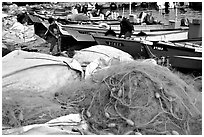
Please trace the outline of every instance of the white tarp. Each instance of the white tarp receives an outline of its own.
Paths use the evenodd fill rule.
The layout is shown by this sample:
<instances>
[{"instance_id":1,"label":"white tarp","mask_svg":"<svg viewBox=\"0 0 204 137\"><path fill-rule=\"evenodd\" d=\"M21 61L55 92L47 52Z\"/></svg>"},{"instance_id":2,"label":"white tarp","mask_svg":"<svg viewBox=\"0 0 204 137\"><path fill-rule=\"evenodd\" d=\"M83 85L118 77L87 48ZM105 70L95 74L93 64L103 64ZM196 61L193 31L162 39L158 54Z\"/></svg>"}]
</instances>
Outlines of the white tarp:
<instances>
[{"instance_id":1,"label":"white tarp","mask_svg":"<svg viewBox=\"0 0 204 137\"><path fill-rule=\"evenodd\" d=\"M120 62L129 61L133 61L133 60L132 56L125 52L120 50L113 47L101 45L97 45L85 49L79 50L81 51L76 51L76 53L73 58L77 60L82 66L85 65L87 65L85 71L85 79L87 78L99 69L101 69Z\"/></svg>"},{"instance_id":2,"label":"white tarp","mask_svg":"<svg viewBox=\"0 0 204 137\"><path fill-rule=\"evenodd\" d=\"M55 135L74 135L89 134L93 134L88 131L88 126L84 120L82 120L80 114L70 114L68 115L59 117L55 119L53 119L46 123L42 124L38 124L30 125L18 128L3 130L3 134L6 135ZM74 129L75 131L71 130Z\"/></svg>"},{"instance_id":3,"label":"white tarp","mask_svg":"<svg viewBox=\"0 0 204 137\"><path fill-rule=\"evenodd\" d=\"M27 52L19 50L16 50L3 57L2 62L2 78L3 93L10 90L23 91L28 89L35 92L40 92L45 91L54 92L56 91L67 84L80 78L78 74L78 72L79 72L83 73L80 64L75 60L63 57L57 57L40 53L37 53Z\"/></svg>"},{"instance_id":4,"label":"white tarp","mask_svg":"<svg viewBox=\"0 0 204 137\"><path fill-rule=\"evenodd\" d=\"M80 64L86 63L90 63L97 59L102 58L107 61L111 59L112 58L117 58L121 61L132 61L133 59L131 55L125 52L120 50L113 47L102 45L95 45L97 46L88 47L90 48L83 49L79 51L76 51L76 53L73 58L77 60Z\"/></svg>"}]
</instances>

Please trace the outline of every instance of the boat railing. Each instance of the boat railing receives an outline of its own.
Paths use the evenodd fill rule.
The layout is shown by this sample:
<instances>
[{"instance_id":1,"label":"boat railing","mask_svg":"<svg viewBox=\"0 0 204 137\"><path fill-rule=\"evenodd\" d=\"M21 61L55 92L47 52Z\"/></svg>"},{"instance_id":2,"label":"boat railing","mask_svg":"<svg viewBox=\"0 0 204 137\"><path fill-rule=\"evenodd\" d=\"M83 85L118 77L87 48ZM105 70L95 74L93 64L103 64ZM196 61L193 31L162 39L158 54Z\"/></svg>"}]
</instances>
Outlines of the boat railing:
<instances>
[{"instance_id":1,"label":"boat railing","mask_svg":"<svg viewBox=\"0 0 204 137\"><path fill-rule=\"evenodd\" d=\"M194 47L201 47L201 45L193 43L187 42L185 42L185 45L188 45Z\"/></svg>"},{"instance_id":2,"label":"boat railing","mask_svg":"<svg viewBox=\"0 0 204 137\"><path fill-rule=\"evenodd\" d=\"M197 44L189 43L191 44L185 43L170 42L160 41L159 40L158 44L162 44L170 46L179 47L183 47L191 49L194 49L198 52L202 52L202 46L201 46Z\"/></svg>"},{"instance_id":3,"label":"boat railing","mask_svg":"<svg viewBox=\"0 0 204 137\"><path fill-rule=\"evenodd\" d=\"M201 49L202 51L202 47L198 45L197 44L192 46L193 45L184 44L184 47L194 49Z\"/></svg>"}]
</instances>

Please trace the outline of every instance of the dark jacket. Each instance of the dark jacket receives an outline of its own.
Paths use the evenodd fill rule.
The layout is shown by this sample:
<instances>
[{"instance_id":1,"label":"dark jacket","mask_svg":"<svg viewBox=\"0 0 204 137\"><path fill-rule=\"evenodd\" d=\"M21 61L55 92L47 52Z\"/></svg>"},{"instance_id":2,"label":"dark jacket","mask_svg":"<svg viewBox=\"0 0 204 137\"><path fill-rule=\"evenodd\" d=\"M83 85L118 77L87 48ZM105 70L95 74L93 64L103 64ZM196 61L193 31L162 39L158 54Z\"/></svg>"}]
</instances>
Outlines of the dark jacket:
<instances>
[{"instance_id":1,"label":"dark jacket","mask_svg":"<svg viewBox=\"0 0 204 137\"><path fill-rule=\"evenodd\" d=\"M49 25L49 30L53 33L54 33L54 29L57 29L58 31L58 27L56 23L53 23Z\"/></svg>"},{"instance_id":2,"label":"dark jacket","mask_svg":"<svg viewBox=\"0 0 204 137\"><path fill-rule=\"evenodd\" d=\"M145 20L145 22L147 25L151 25L155 23L154 18L154 17L149 15L148 13L144 20Z\"/></svg>"},{"instance_id":3,"label":"dark jacket","mask_svg":"<svg viewBox=\"0 0 204 137\"><path fill-rule=\"evenodd\" d=\"M120 33L119 37L122 35L126 34L128 32L132 33L132 32L134 29L133 25L132 25L128 19L125 18L124 17L120 23Z\"/></svg>"}]
</instances>

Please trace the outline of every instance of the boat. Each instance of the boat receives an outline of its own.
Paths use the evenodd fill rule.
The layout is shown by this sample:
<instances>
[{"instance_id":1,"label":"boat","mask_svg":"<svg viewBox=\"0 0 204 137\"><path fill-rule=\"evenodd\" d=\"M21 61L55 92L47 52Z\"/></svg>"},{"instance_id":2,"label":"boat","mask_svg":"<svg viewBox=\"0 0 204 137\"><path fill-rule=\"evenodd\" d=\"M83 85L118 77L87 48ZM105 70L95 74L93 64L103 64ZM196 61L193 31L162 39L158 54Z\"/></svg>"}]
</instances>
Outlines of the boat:
<instances>
[{"instance_id":1,"label":"boat","mask_svg":"<svg viewBox=\"0 0 204 137\"><path fill-rule=\"evenodd\" d=\"M175 42L166 42L162 41L158 42L153 42L150 44L148 43L144 44L144 46L150 58L155 58L158 60L160 60L160 64L167 65L169 65L174 68L185 69L192 70L196 70L201 71L202 69L202 38L200 39L189 39L185 41L184 40Z\"/></svg>"},{"instance_id":2,"label":"boat","mask_svg":"<svg viewBox=\"0 0 204 137\"><path fill-rule=\"evenodd\" d=\"M64 27L73 28L74 28L78 30L82 30L87 31L86 27L87 28L88 26L88 30L94 31L94 30L98 29L100 30L105 28L98 28L101 24L105 24L110 27L115 31L119 31L120 29L120 24L118 20L106 20L92 19L88 19L88 16L86 19L80 20L67 20L67 17L65 16L58 16L52 15L52 16L56 20L60 23L62 23ZM180 22L175 22L174 20L170 20L169 23L170 24L160 24L146 25L145 23L139 24L132 22L134 29L136 33L140 31L164 31L181 30L187 30L190 28L186 26L180 26ZM33 16L39 17L40 18L44 20L48 20L49 16L50 18L51 16L43 15L41 15L35 12ZM82 17L82 14L78 14L81 15ZM78 16L77 14L76 16ZM175 25L176 24L178 25Z\"/></svg>"},{"instance_id":3,"label":"boat","mask_svg":"<svg viewBox=\"0 0 204 137\"><path fill-rule=\"evenodd\" d=\"M98 42L98 38L100 38L104 40L106 39L110 39L114 41L120 41L126 45L129 43L128 45L135 45L135 43L139 44L140 45L139 41L141 41L141 39L144 39L152 41L159 41L167 39L170 40L175 40L186 39L188 35L188 31L180 29L176 30L166 31L147 31L145 32L146 36L139 36L138 34L142 32L140 32L134 33L132 38L129 40L117 38L109 37L104 37L104 35L108 30L108 28L99 27L98 25L78 25L80 24L65 25L58 23L58 25L61 29L62 39L61 45L62 51L74 46L77 45L79 46L81 43L81 47L75 48L77 49L86 48L84 47L92 46L98 43L103 45L107 45L107 43L102 42ZM45 37L44 35L47 30L48 26L48 25L43 22L39 22L39 19L35 24L34 22L35 33L39 36L43 38ZM135 50L138 55L135 55L135 51L134 53L130 53L134 58L138 58L142 57L138 54L144 54L139 52L141 48ZM113 30L118 34L119 34L119 30ZM129 53L128 51L131 51L131 49L126 49L125 51ZM93 40L93 36L95 37ZM144 57L145 55L141 56Z\"/></svg>"},{"instance_id":4,"label":"boat","mask_svg":"<svg viewBox=\"0 0 204 137\"><path fill-rule=\"evenodd\" d=\"M188 30L184 29L170 29L160 30L151 30L143 31L142 29L139 31L134 31L132 35L133 38L138 39L143 38L150 41L156 41L165 40L165 39L169 41L182 40L187 39L188 37ZM70 25L60 25L65 29L69 29L78 31L79 33L86 34L92 34L105 35L106 32L110 29L109 27L101 25L85 25L74 24ZM118 36L120 32L120 30L118 29L113 29L111 28ZM146 35L140 36L141 32Z\"/></svg>"},{"instance_id":5,"label":"boat","mask_svg":"<svg viewBox=\"0 0 204 137\"><path fill-rule=\"evenodd\" d=\"M107 36L96 35L92 35L95 40L97 43L97 44L101 45L105 45L113 47L119 49L128 53L135 59L149 58L148 57L148 55L145 49L144 48L143 44L139 41L131 39L127 39L115 37Z\"/></svg>"},{"instance_id":6,"label":"boat","mask_svg":"<svg viewBox=\"0 0 204 137\"><path fill-rule=\"evenodd\" d=\"M196 35L199 37L202 35L202 32L198 32L200 33L198 34L194 34L199 30L201 30L202 25L197 25L202 23L202 20L193 20L193 22L189 24L189 27L180 27L176 26L178 25L176 21L171 20L170 22L171 22L169 26L164 27L166 25L163 25L163 28L161 25L134 25L135 29L135 30L132 35L135 39L138 39L143 38L150 41L169 41L184 40L189 38L189 35L191 35L191 37L196 37ZM110 29L114 31L117 35L120 33L120 28L119 26L114 24L108 25L108 23L103 22L99 24L99 23L95 22L95 24L91 23L92 24L88 24L81 22L81 24L67 24L69 25L60 24L65 30L68 29L75 30L82 34L93 34L97 33L98 34L103 35ZM141 32L145 32L142 34L146 34L144 36L140 36ZM177 27L179 27L178 28L174 28Z\"/></svg>"},{"instance_id":7,"label":"boat","mask_svg":"<svg viewBox=\"0 0 204 137\"><path fill-rule=\"evenodd\" d=\"M50 12L50 5L48 4L49 5L44 5L43 10L44 8L45 13L41 14L41 13L34 12L34 16L37 16L43 19L47 19L51 16L53 17L60 22L62 22L66 24L67 26L65 27L73 27L69 25L73 24L71 23L75 24L78 22L80 25L76 27L74 24L75 29L79 27L80 30L81 23L85 24L90 23L90 28L95 26L91 26L91 24L100 25L101 22L105 23L111 27L112 29L117 31L120 30L119 23L119 21L115 19L110 20L98 19L100 17L96 17L96 19L92 19L88 17L89 19L78 21L71 21L67 20L67 16L70 15L70 10L65 10L65 7L58 5L57 7L56 5L52 8L54 8L48 17L48 13ZM143 23L139 25L136 20L137 20L134 15L135 14L131 14L131 1L129 4L129 13L130 11L129 18L130 22L131 22L136 25L134 25L134 29L136 32L139 31L163 30L165 31L169 30L170 31L173 29L188 29L188 27L184 27L180 26L180 22L177 23L177 25L175 25L176 23L177 22L169 23L169 25L162 24L146 25ZM86 16L85 13L84 16ZM74 15L73 13L72 15ZM78 15L77 13L76 15ZM85 27L87 27L86 25Z\"/></svg>"},{"instance_id":8,"label":"boat","mask_svg":"<svg viewBox=\"0 0 204 137\"><path fill-rule=\"evenodd\" d=\"M144 36L140 36L132 37L128 39L121 38L110 36L104 36L104 29L99 29L93 30L93 26L92 28L84 27L87 25L82 25L82 30L72 29L63 25L58 24L62 37L61 47L65 50L74 46L66 46L74 41L78 41L74 44L80 43L81 45L80 49L86 48L83 44L87 43L86 47L92 46L97 44L102 45L106 45L111 46L126 52L133 56L134 59L149 58L164 58L164 59L168 58L168 62L174 67L182 67L190 69L196 69L200 70L202 67L202 47L197 44L190 44L189 45L190 41L194 41L198 40L194 38L189 39L187 34L185 38L179 38L181 33L189 34L184 31L180 30L176 33L175 31L171 33L167 32L163 33L166 37L169 36L166 40L162 39L162 35L156 31L148 32L149 34ZM189 62L195 65L188 65L184 66L184 64L180 65L183 59L185 62ZM170 39L170 36L177 38L175 39ZM198 37L202 43L202 37ZM38 30L42 31L42 28L38 28ZM169 39L174 42L168 41ZM83 31L85 28L87 31ZM180 63L177 63L178 59ZM43 23L40 24L44 26ZM72 41L69 39L73 39Z\"/></svg>"},{"instance_id":9,"label":"boat","mask_svg":"<svg viewBox=\"0 0 204 137\"><path fill-rule=\"evenodd\" d=\"M63 28L59 26L59 29L61 38L61 42L59 43L61 48L61 51L67 51L65 50L74 48L72 49L78 50L89 47L95 45L96 45L96 43L93 37L86 34L82 34L77 31L69 30L70 29L63 30ZM34 24L34 28L35 34L49 42L56 38L53 34L48 28L48 24L46 24L42 22L35 22ZM50 40L47 39L48 35L50 39ZM48 33L45 32L49 31L48 32Z\"/></svg>"},{"instance_id":10,"label":"boat","mask_svg":"<svg viewBox=\"0 0 204 137\"><path fill-rule=\"evenodd\" d=\"M160 65L164 65L166 66L170 64L171 64L172 67L179 68L189 69L200 70L202 69L202 48L201 44L202 42L202 38L194 39L196 38L183 40L178 40L173 42L165 41L151 41L143 39L126 39L114 37L97 35L93 35L94 38L98 44L102 45L106 45L114 47L126 52L133 56L134 59L143 58L153 58L158 60L161 61ZM168 64L163 64L166 63L167 58L168 60ZM183 65L182 62L186 62Z\"/></svg>"}]
</instances>

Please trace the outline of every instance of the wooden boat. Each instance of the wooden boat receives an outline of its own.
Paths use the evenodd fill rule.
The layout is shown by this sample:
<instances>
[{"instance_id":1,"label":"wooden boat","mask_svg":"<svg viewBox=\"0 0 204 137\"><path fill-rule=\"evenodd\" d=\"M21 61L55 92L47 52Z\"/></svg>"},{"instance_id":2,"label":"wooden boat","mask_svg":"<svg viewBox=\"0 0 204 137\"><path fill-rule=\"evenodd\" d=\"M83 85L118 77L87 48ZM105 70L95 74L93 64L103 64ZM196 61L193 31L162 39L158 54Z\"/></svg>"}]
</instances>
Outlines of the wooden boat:
<instances>
[{"instance_id":1,"label":"wooden boat","mask_svg":"<svg viewBox=\"0 0 204 137\"><path fill-rule=\"evenodd\" d=\"M114 37L106 36L96 35L98 34L92 36L94 37L94 38L97 43L97 44L102 45L107 45L113 47L114 47L121 50L126 52L133 56L134 59L143 58L148 58L148 55L145 49L144 48L143 44L139 41L128 39Z\"/></svg>"},{"instance_id":2,"label":"wooden boat","mask_svg":"<svg viewBox=\"0 0 204 137\"><path fill-rule=\"evenodd\" d=\"M159 41L164 40L172 41L179 40L183 40L188 38L188 30L184 29L170 29L172 30L168 30L150 31L151 30L146 31L135 31L132 36L133 38L137 39L137 40L142 38L151 41ZM65 30L68 29L75 30L79 32L79 33L86 34L98 34L103 36L109 29L109 28L105 26L93 25L83 25L73 24L71 25L61 25ZM118 35L120 32L120 30L118 29L111 29ZM143 32L144 32L145 35L144 36L140 36L140 33Z\"/></svg>"},{"instance_id":3,"label":"wooden boat","mask_svg":"<svg viewBox=\"0 0 204 137\"><path fill-rule=\"evenodd\" d=\"M173 67L181 69L185 69L192 70L202 71L202 57L197 57L181 56L173 56L171 59L171 63Z\"/></svg>"},{"instance_id":4,"label":"wooden boat","mask_svg":"<svg viewBox=\"0 0 204 137\"><path fill-rule=\"evenodd\" d=\"M126 52L133 56L135 59L138 58L153 58L157 59L161 61L161 65L165 63L167 63L166 61L168 60L168 64L171 64L172 67L188 69L202 70L202 50L201 43L202 43L201 39L189 39L185 41L184 40L180 40L176 42L160 42L156 41L152 42L151 41L143 40L126 39L114 37L96 35L92 35L98 44L111 46L117 48ZM182 63L185 62L185 64Z\"/></svg>"},{"instance_id":5,"label":"wooden boat","mask_svg":"<svg viewBox=\"0 0 204 137\"><path fill-rule=\"evenodd\" d=\"M92 19L87 20L75 21L70 21L65 18L67 17L59 16L51 16L53 17L59 22L63 24L63 27L66 27L70 29L74 29L86 32L89 31L96 31L100 33L104 33L111 27L112 30L116 31L116 33L119 33L120 29L119 21L115 20L90 20ZM161 34L163 30L164 31L170 31L183 30L187 30L190 28L181 26L176 28L175 27L171 25L159 24L150 25L142 24L135 24L134 26L135 34L136 34L141 31L149 32L156 31L160 31ZM39 15L41 14L34 13L34 16L38 17L44 20L48 20L49 16ZM104 26L105 25L107 26Z\"/></svg>"},{"instance_id":6,"label":"wooden boat","mask_svg":"<svg viewBox=\"0 0 204 137\"><path fill-rule=\"evenodd\" d=\"M85 46L91 46L97 43L101 45L106 45L114 47L126 52L133 56L133 58L144 58L157 57L155 58L165 57L169 58L169 63L174 67L186 67L194 69L201 69L201 65L196 64L196 62L202 62L202 59L200 59L202 56L201 48L198 46L194 46L197 44L191 45L187 44L187 43L179 45L179 41L184 42L178 37L180 33L178 32L178 36L175 37L178 39L170 39L173 41L177 41L177 43L162 42L158 42L158 41L162 41L161 36L162 36L159 32L150 32L149 31L149 36L144 36L138 37L140 36L133 37L130 39L126 39L114 37L106 36L98 31L90 30L94 28L93 27L88 31L89 28L86 28L87 31L84 32L83 30L71 29L68 27L63 26L65 25L59 25L61 34L62 34L62 38L61 47L65 48L65 50L73 46L74 45L68 46L67 47L68 42L69 44L71 43L75 40L78 44L80 42L81 46L80 49L82 49L86 47L82 45L86 43L89 43ZM190 65L184 66L182 66L175 62L178 60L192 61L192 57L195 63L191 62L191 64L195 64L194 66ZM170 34L168 32L164 33L167 36L174 36L174 38L176 34L175 32ZM38 30L42 31L42 29L38 27ZM183 40L187 39L187 35L183 39ZM74 40L70 41L71 37ZM160 38L155 39L157 38L155 37L160 37ZM181 32L184 30L180 30ZM150 33L152 33L152 35L150 35ZM170 38L166 39L169 40ZM199 67L194 67L197 66Z\"/></svg>"},{"instance_id":7,"label":"wooden boat","mask_svg":"<svg viewBox=\"0 0 204 137\"><path fill-rule=\"evenodd\" d=\"M197 70L202 70L202 39L198 40L193 39L191 40L182 41L172 42L154 42L151 44L144 44L144 46L150 58L151 57L155 58L162 60L161 63L167 63L166 61L168 60L168 64L169 64L173 67L182 69Z\"/></svg>"},{"instance_id":8,"label":"wooden boat","mask_svg":"<svg viewBox=\"0 0 204 137\"><path fill-rule=\"evenodd\" d=\"M78 50L92 46L97 44L96 43L92 36L90 36L86 34L82 34L77 31L69 30L70 31L64 30L60 27L59 26L60 30L61 42L59 43L62 51L72 48L76 50ZM46 41L51 42L57 38L53 35L53 33L48 30L48 25L44 23L40 22L34 24L34 26L35 34L46 40ZM49 40L46 38L49 37ZM45 32L49 31L48 32L48 33Z\"/></svg>"},{"instance_id":9,"label":"wooden boat","mask_svg":"<svg viewBox=\"0 0 204 137\"><path fill-rule=\"evenodd\" d=\"M102 39L106 38L111 39L103 36L108 29L100 28L98 26L82 25L77 25L79 24L73 25L65 25L59 24L61 31L65 34L62 34L63 39L61 48L62 47L66 49L66 48L70 47L79 43L82 45L86 44L86 47L90 45L91 46L97 43L96 37L102 38ZM176 40L187 39L188 33L187 31L183 30L172 30L171 32L169 31L157 31L145 32L146 34L146 36L138 36L138 33L133 35L133 37L131 40L119 39L115 38L111 38L113 41L114 39L119 40L125 42L125 46L127 41L130 43L133 43L134 46L136 41L136 43L140 43L137 41L141 41L141 39L144 39L152 41L159 41L168 39L169 40ZM43 36L47 30L47 26L48 27L45 23L39 23L39 22L34 24L35 28L35 33L41 37L45 37ZM95 39L93 41L92 35L93 35L96 34L98 35L95 35ZM138 58L139 56L134 55L134 53L130 54L134 56L134 57ZM100 44L108 45L106 43L100 42ZM119 34L119 30L115 32ZM83 37L83 41L82 39Z\"/></svg>"}]
</instances>

